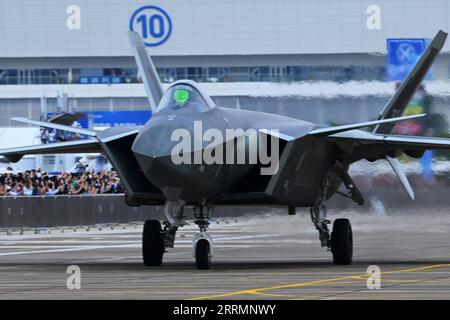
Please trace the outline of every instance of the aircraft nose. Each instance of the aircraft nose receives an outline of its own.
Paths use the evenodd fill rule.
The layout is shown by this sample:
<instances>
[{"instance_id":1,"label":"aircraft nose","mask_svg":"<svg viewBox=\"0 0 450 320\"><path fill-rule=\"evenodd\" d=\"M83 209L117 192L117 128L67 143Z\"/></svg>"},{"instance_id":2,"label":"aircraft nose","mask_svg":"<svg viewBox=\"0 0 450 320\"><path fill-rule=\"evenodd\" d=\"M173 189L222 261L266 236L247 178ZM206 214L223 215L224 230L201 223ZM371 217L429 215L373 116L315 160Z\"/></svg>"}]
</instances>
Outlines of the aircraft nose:
<instances>
[{"instance_id":1,"label":"aircraft nose","mask_svg":"<svg viewBox=\"0 0 450 320\"><path fill-rule=\"evenodd\" d=\"M227 170L221 170L221 165L214 164L210 165L196 164L192 161L186 162L177 162L177 157L173 158L172 154L177 155L176 149L174 153L174 147L181 142L178 135L171 141L172 133L177 129L184 129L185 133L192 133L190 138L183 138L183 140L193 138L192 128L182 127L176 126L166 122L164 125L153 124L144 130L137 136L132 149L141 169L145 176L153 185L161 190L167 198L178 199L182 199L186 201L192 201L200 199L202 197L212 198L216 197L219 192ZM190 144L193 146L193 139ZM189 158L193 161L193 156ZM201 152L201 150L194 152Z\"/></svg>"},{"instance_id":2,"label":"aircraft nose","mask_svg":"<svg viewBox=\"0 0 450 320\"><path fill-rule=\"evenodd\" d=\"M166 124L162 125L156 125L150 126L142 131L137 137L133 145L132 150L136 153L149 157L154 157L152 158L167 156L171 154L174 146L177 144L177 141L171 141L172 134L178 129L183 129L178 126L173 126Z\"/></svg>"},{"instance_id":3,"label":"aircraft nose","mask_svg":"<svg viewBox=\"0 0 450 320\"><path fill-rule=\"evenodd\" d=\"M172 158L171 149L177 141L171 143L169 135L169 141L161 136L168 134L168 132L162 131L157 139L149 139L144 136L141 141L137 140L133 151L141 169L146 178L156 187L160 189L168 199L182 199L186 201L197 198L197 192L207 195L213 189L207 184L203 183L203 177L197 177L198 171L192 164L180 164L175 162ZM212 179L208 178L207 181L215 181ZM196 188L192 188L195 181Z\"/></svg>"},{"instance_id":4,"label":"aircraft nose","mask_svg":"<svg viewBox=\"0 0 450 320\"><path fill-rule=\"evenodd\" d=\"M172 154L175 146L181 142L176 138L173 142L171 138L176 129L181 129L190 132L190 130L173 123L167 122L159 124L157 122L150 125L139 134L133 144L132 149L139 164L144 174L153 184L161 189L168 187L182 187L182 183L189 179L189 174L190 166L176 163L172 158Z\"/></svg>"}]
</instances>

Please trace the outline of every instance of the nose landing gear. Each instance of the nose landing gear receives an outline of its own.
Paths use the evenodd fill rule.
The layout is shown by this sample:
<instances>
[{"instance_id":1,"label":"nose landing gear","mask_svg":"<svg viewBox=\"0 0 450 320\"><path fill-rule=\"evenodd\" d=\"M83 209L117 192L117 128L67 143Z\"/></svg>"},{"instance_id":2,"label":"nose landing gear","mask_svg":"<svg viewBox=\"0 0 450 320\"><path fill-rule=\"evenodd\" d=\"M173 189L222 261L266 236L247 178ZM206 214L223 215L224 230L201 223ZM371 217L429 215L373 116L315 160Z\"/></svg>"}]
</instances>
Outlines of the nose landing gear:
<instances>
[{"instance_id":1,"label":"nose landing gear","mask_svg":"<svg viewBox=\"0 0 450 320\"><path fill-rule=\"evenodd\" d=\"M211 263L211 259L213 255L213 244L211 236L208 234L207 230L210 222L209 222L212 212L212 208L208 207L204 213L204 207L200 205L198 213L196 209L194 211L194 215L196 219L194 222L198 225L200 229L200 233L195 236L193 240L193 253L195 260L197 269L210 269Z\"/></svg>"},{"instance_id":2,"label":"nose landing gear","mask_svg":"<svg viewBox=\"0 0 450 320\"><path fill-rule=\"evenodd\" d=\"M144 264L147 266L160 266L163 260L163 256L165 249L174 247L175 237L178 228L185 225L184 216L184 203L179 201L168 201L165 206L165 214L167 219L164 223L164 229L158 220L147 220L144 225L142 241L142 251ZM194 238L192 242L193 248L193 253L197 269L210 269L211 263L211 259L213 255L213 242L211 237L207 232L213 209L202 205L194 208L194 213L195 219L194 223L198 225L200 232Z\"/></svg>"}]
</instances>

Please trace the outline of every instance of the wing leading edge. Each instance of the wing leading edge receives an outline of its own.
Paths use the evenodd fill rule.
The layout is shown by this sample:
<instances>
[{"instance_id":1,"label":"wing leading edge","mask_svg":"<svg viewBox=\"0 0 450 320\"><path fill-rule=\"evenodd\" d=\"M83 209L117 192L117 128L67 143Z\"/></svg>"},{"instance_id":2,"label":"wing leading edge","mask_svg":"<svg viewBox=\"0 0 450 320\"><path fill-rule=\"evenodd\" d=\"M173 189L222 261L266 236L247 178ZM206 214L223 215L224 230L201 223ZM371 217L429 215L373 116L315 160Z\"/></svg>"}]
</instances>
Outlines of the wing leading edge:
<instances>
[{"instance_id":1,"label":"wing leading edge","mask_svg":"<svg viewBox=\"0 0 450 320\"><path fill-rule=\"evenodd\" d=\"M377 134L356 130L338 133L330 136L328 138L339 143L348 140L354 141L357 145L357 147L369 146L375 150L376 148L395 150L427 150L450 149L450 139L429 137L415 136L389 135Z\"/></svg>"},{"instance_id":2,"label":"wing leading edge","mask_svg":"<svg viewBox=\"0 0 450 320\"><path fill-rule=\"evenodd\" d=\"M93 139L87 139L85 140L80 140L38 145L19 147L14 148L0 149L0 155L3 155L8 161L13 162L18 162L24 155L41 154L53 154L76 153L99 153L103 151L97 140Z\"/></svg>"},{"instance_id":3,"label":"wing leading edge","mask_svg":"<svg viewBox=\"0 0 450 320\"><path fill-rule=\"evenodd\" d=\"M341 132L353 130L360 128L368 127L388 123L394 123L406 120L409 120L417 118L423 117L427 114L420 114L416 115L406 116L384 119L371 121L359 123L345 125L330 127L321 128L313 130L308 134L311 136L320 137L332 135Z\"/></svg>"},{"instance_id":4,"label":"wing leading edge","mask_svg":"<svg viewBox=\"0 0 450 320\"><path fill-rule=\"evenodd\" d=\"M27 124L44 127L46 128L60 130L84 135L92 137L96 137L98 132L91 130L65 125L60 124L56 123L46 122L33 120L25 118L15 117L10 119L11 120L22 123Z\"/></svg>"}]
</instances>

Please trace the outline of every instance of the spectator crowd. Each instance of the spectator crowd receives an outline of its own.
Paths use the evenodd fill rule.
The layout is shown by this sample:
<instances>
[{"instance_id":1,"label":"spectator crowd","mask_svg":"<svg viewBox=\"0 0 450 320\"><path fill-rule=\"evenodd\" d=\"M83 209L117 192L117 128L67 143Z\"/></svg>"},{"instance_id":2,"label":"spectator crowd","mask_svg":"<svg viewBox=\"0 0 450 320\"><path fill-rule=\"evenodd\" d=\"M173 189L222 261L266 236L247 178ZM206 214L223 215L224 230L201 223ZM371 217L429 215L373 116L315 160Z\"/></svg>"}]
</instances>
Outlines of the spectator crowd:
<instances>
[{"instance_id":1,"label":"spectator crowd","mask_svg":"<svg viewBox=\"0 0 450 320\"><path fill-rule=\"evenodd\" d=\"M114 193L125 193L121 185L119 177L115 171L89 172L86 170L80 170L77 172L65 172L57 174L50 174L39 169L17 173L7 172L0 175L0 196L28 196L51 195L109 194Z\"/></svg>"}]
</instances>

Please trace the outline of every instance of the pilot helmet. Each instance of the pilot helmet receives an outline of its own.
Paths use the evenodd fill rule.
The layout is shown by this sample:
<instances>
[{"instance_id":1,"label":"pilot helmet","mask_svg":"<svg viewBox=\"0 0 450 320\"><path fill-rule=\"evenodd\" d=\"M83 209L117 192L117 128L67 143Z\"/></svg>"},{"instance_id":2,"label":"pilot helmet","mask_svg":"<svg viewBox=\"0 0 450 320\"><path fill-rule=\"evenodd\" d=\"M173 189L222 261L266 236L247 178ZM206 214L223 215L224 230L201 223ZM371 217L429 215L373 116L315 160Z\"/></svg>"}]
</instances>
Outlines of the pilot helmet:
<instances>
[{"instance_id":1,"label":"pilot helmet","mask_svg":"<svg viewBox=\"0 0 450 320\"><path fill-rule=\"evenodd\" d=\"M184 88L178 88L174 90L172 95L175 105L180 108L185 106L189 101L190 97L190 92L188 89Z\"/></svg>"}]
</instances>

